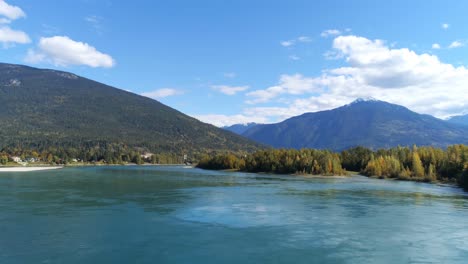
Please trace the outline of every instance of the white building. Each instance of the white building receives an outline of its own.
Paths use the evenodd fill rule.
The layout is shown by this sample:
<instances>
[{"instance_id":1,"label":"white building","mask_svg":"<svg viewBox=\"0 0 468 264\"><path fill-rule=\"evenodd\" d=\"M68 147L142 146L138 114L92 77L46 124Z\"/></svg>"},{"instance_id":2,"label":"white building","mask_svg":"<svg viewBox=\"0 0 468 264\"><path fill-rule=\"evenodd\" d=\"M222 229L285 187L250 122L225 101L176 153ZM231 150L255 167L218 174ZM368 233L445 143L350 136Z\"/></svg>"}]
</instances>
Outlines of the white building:
<instances>
[{"instance_id":1,"label":"white building","mask_svg":"<svg viewBox=\"0 0 468 264\"><path fill-rule=\"evenodd\" d=\"M15 162L19 163L23 161L22 160L20 157L14 156L10 158Z\"/></svg>"}]
</instances>

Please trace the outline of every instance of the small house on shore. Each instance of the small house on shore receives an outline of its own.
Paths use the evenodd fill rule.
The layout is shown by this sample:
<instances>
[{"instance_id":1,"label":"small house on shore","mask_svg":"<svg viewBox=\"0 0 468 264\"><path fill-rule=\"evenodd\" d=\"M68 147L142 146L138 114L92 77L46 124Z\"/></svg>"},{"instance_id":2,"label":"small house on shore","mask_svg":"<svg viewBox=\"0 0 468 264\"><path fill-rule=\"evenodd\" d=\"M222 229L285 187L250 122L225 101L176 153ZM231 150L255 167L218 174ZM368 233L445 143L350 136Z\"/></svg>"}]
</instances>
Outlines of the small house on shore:
<instances>
[{"instance_id":1,"label":"small house on shore","mask_svg":"<svg viewBox=\"0 0 468 264\"><path fill-rule=\"evenodd\" d=\"M11 158L13 162L19 163L23 161L22 160L20 157L16 156L12 156Z\"/></svg>"}]
</instances>

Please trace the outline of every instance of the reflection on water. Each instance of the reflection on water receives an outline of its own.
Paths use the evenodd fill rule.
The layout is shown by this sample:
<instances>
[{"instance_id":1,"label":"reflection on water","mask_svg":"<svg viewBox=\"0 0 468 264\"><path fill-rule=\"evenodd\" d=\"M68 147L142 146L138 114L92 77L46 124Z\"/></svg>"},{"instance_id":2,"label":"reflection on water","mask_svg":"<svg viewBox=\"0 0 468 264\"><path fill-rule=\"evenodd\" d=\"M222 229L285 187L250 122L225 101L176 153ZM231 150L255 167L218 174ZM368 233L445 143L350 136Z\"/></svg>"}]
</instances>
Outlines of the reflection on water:
<instances>
[{"instance_id":1,"label":"reflection on water","mask_svg":"<svg viewBox=\"0 0 468 264\"><path fill-rule=\"evenodd\" d=\"M27 173L0 173L0 263L266 263L466 263L468 253L468 196L457 188L419 183L376 180L358 176L347 178L311 178L307 177L208 171L178 167L89 167Z\"/></svg>"}]
</instances>

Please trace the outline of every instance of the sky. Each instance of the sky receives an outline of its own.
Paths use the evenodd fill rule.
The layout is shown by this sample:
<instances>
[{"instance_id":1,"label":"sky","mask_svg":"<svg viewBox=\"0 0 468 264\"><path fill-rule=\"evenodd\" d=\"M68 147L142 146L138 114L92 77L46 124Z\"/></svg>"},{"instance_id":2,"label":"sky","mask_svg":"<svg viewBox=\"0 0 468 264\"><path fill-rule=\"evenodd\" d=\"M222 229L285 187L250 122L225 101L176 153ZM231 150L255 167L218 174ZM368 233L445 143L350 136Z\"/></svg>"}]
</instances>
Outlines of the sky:
<instances>
[{"instance_id":1,"label":"sky","mask_svg":"<svg viewBox=\"0 0 468 264\"><path fill-rule=\"evenodd\" d=\"M0 62L21 64L41 68L63 70L157 100L202 121L220 126L251 122L273 123L304 113L332 109L351 102L358 98L372 98L402 105L414 111L442 118L468 113L468 15L468 1L405 1L344 0L340 1L258 0L217 1L213 0L186 1L178 0L165 1L69 0L62 1L50 0L0 0Z\"/></svg>"}]
</instances>

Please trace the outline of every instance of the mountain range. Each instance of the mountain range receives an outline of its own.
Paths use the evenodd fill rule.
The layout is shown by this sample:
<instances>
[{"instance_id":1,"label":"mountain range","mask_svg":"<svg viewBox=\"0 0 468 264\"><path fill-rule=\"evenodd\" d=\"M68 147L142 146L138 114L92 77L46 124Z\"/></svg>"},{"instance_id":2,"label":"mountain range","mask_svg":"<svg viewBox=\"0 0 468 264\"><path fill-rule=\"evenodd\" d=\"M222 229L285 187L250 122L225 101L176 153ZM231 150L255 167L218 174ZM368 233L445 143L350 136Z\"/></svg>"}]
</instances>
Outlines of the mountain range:
<instances>
[{"instance_id":1,"label":"mountain range","mask_svg":"<svg viewBox=\"0 0 468 264\"><path fill-rule=\"evenodd\" d=\"M111 143L121 144L154 152L204 152L224 150L237 151L245 150L250 151L257 149L260 145L243 137L197 120L165 105L155 100L122 90L66 72L0 63L0 150L5 147L16 148L41 148L53 146L88 147Z\"/></svg>"},{"instance_id":2,"label":"mountain range","mask_svg":"<svg viewBox=\"0 0 468 264\"><path fill-rule=\"evenodd\" d=\"M405 146L418 145L443 147L453 144L468 144L468 127L442 120L429 115L418 114L402 106L372 99L371 100L359 99L350 104L331 110L303 114L286 120L281 123L256 125L244 131L241 135L258 142L278 148L311 148L341 150L357 146L363 146L375 149L392 147L400 145Z\"/></svg>"},{"instance_id":3,"label":"mountain range","mask_svg":"<svg viewBox=\"0 0 468 264\"><path fill-rule=\"evenodd\" d=\"M385 148L400 145L428 145L443 147L451 144L468 143L468 126L465 126L467 116L455 117L446 121L427 115L418 114L402 106L376 100L367 100L359 99L352 103L335 109L297 116L276 124L261 124L251 123L226 127L222 129L199 121L155 100L122 90L66 72L44 69L39 69L26 66L0 63L0 150L4 148L24 148L37 149L51 147L98 147L104 144L121 144L132 148L154 152L179 153L208 153L212 151L253 151L266 145L284 148L312 148L340 150L356 146L363 146L373 148Z\"/></svg>"},{"instance_id":4,"label":"mountain range","mask_svg":"<svg viewBox=\"0 0 468 264\"><path fill-rule=\"evenodd\" d=\"M251 122L250 123L240 124L235 124L230 126L226 126L222 127L224 129L240 135L241 135L249 129L258 125L257 123Z\"/></svg>"},{"instance_id":5,"label":"mountain range","mask_svg":"<svg viewBox=\"0 0 468 264\"><path fill-rule=\"evenodd\" d=\"M462 115L454 116L448 119L447 121L456 124L468 126L468 114L466 115Z\"/></svg>"}]
</instances>

